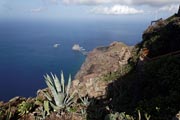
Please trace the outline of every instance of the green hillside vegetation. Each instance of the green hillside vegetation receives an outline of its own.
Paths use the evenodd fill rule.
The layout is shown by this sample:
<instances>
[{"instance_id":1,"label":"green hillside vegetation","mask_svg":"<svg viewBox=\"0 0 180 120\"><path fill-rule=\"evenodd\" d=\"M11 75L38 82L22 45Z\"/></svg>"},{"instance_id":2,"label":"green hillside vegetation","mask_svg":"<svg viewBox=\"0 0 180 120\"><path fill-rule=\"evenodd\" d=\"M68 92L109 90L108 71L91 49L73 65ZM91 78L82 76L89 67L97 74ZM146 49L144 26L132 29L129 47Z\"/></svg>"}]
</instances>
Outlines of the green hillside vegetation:
<instances>
[{"instance_id":1,"label":"green hillside vegetation","mask_svg":"<svg viewBox=\"0 0 180 120\"><path fill-rule=\"evenodd\" d=\"M171 52L179 50L180 38L180 22L179 17L177 17L173 16L165 20L155 23L155 25L151 26L144 32L143 37L143 41L139 44L139 48L140 47L148 48L150 50L149 57L153 57L165 54Z\"/></svg>"},{"instance_id":2,"label":"green hillside vegetation","mask_svg":"<svg viewBox=\"0 0 180 120\"><path fill-rule=\"evenodd\" d=\"M109 98L112 98L111 106L114 106L111 108L115 111L121 112L124 111L128 113L137 117L136 112L137 114L137 110L140 110L142 114L149 113L147 114L151 115L151 119L156 120L169 120L180 110L180 106L179 102L180 98L180 64L180 56L175 57L169 56L171 57L164 57L155 61L150 62L145 64L142 69L144 70L142 71L135 71L137 70L132 71L132 72L116 81L111 85L109 87ZM119 88L120 89L115 89L115 88Z\"/></svg>"},{"instance_id":3,"label":"green hillside vegetation","mask_svg":"<svg viewBox=\"0 0 180 120\"><path fill-rule=\"evenodd\" d=\"M109 83L106 89L106 96L95 98L96 97L82 96L79 94L78 89L71 91L71 78L70 76L66 87L63 73L60 74L60 77L51 73L51 75L45 75L44 77L48 88L42 90L38 90L36 98L30 98L16 97L5 103L0 102L0 120L172 120L176 120L180 119L180 102L180 51L180 18L174 15L167 19L156 23L153 25L149 26L143 35L143 41L136 45L132 51L132 56L128 61L129 63L114 73L110 73L104 76L100 79ZM144 47L146 49L148 54L142 56ZM101 49L106 50L103 46ZM143 60L139 59L143 57Z\"/></svg>"}]
</instances>

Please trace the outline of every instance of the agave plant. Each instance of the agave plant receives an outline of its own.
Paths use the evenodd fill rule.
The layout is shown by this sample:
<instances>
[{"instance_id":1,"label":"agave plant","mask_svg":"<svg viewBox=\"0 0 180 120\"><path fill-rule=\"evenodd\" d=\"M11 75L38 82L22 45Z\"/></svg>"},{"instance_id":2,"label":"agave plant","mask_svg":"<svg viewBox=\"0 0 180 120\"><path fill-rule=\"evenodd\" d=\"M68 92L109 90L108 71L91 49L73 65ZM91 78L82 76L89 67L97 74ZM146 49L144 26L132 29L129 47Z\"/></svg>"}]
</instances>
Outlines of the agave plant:
<instances>
[{"instance_id":1,"label":"agave plant","mask_svg":"<svg viewBox=\"0 0 180 120\"><path fill-rule=\"evenodd\" d=\"M89 106L91 102L88 97L88 96L83 97L83 99L79 94L79 97L83 105L87 107L88 106Z\"/></svg>"},{"instance_id":2,"label":"agave plant","mask_svg":"<svg viewBox=\"0 0 180 120\"><path fill-rule=\"evenodd\" d=\"M73 92L70 96L70 92L69 92L71 84L71 76L69 76L69 78L68 83L66 89L65 86L65 82L63 72L61 72L61 82L56 75L53 75L52 72L50 77L48 74L44 76L45 80L46 83L52 94L52 98L51 96L48 92L44 92L44 94L49 101L51 106L54 110L55 111L57 111L69 106L74 102L72 101L74 97L75 92Z\"/></svg>"}]
</instances>

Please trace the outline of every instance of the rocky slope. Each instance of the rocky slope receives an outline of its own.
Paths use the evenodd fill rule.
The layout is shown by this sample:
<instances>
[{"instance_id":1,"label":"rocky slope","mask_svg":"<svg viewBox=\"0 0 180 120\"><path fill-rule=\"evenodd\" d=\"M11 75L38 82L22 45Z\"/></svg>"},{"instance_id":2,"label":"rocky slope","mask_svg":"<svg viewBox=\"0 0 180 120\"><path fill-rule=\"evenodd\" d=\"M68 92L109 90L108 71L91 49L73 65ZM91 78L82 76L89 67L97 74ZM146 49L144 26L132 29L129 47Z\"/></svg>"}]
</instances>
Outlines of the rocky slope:
<instances>
[{"instance_id":1,"label":"rocky slope","mask_svg":"<svg viewBox=\"0 0 180 120\"><path fill-rule=\"evenodd\" d=\"M111 78L110 78L110 76L108 81L105 80L105 76L109 75L107 74L111 75L116 72L120 71L120 69L124 66L128 64L128 61L131 57L131 48L124 44L119 42L113 42L110 46L102 47L95 48L92 52L89 53L86 59L78 73L77 72L75 79L77 79L73 81L73 87L74 89L78 89L80 94L83 96L87 94L91 97L97 97L104 96L105 94L106 88ZM112 78L112 79L116 79L114 78Z\"/></svg>"},{"instance_id":2,"label":"rocky slope","mask_svg":"<svg viewBox=\"0 0 180 120\"><path fill-rule=\"evenodd\" d=\"M78 91L77 98L70 107L66 107L57 112L53 110L52 106L46 104L48 100L44 93L47 92L52 96L52 95L49 89L39 90L36 98L28 98L16 97L5 103L0 102L0 119L17 120L15 119L24 120L34 120L38 119L45 120L81 120L85 119L90 120L112 120L110 119L122 120L125 115L127 120L133 120L140 119L140 112L141 114L141 120L144 120L149 117L153 120L176 120L180 119L180 113L177 114L180 109L179 100L180 102L180 27L180 15L172 15L170 18L156 22L154 25L150 25L143 35L143 41L134 47L129 47L124 44L119 42L115 42L106 47L99 47L90 52L80 70L77 74L73 82L71 91ZM88 95L89 99L83 97ZM78 97L78 93L82 98ZM49 83L53 85L53 82ZM54 103L54 100L50 101Z\"/></svg>"},{"instance_id":3,"label":"rocky slope","mask_svg":"<svg viewBox=\"0 0 180 120\"><path fill-rule=\"evenodd\" d=\"M165 20L161 20L157 22L153 25L150 25L145 31L143 35L143 41L139 44L140 46L138 47L148 48L149 50L148 58L149 57L154 57L165 54L171 52L179 50L180 46L180 17L178 17L175 15L172 16Z\"/></svg>"},{"instance_id":4,"label":"rocky slope","mask_svg":"<svg viewBox=\"0 0 180 120\"><path fill-rule=\"evenodd\" d=\"M176 15L170 16L170 18L156 22L154 25L150 25L143 33L143 41L135 46L134 51L133 58L135 58L136 66L133 71L129 72L129 73L110 84L108 88L109 98L112 98L111 106L113 106L114 111L119 111L117 112L124 111L132 114L136 111L141 109L141 114L147 114L151 115L151 119L156 120L171 120L176 113L180 110L180 107L178 101L180 101L180 88L179 90L180 84L180 17ZM180 116L178 113L176 117Z\"/></svg>"}]
</instances>

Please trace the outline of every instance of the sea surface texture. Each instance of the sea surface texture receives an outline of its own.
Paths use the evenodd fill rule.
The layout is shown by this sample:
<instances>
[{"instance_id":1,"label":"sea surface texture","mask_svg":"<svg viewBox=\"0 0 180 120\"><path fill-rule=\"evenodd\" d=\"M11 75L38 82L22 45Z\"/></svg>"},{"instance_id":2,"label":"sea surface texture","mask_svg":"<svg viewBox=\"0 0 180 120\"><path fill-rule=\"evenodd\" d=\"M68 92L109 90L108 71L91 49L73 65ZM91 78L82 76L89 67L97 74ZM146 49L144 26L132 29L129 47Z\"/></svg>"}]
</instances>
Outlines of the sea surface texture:
<instances>
[{"instance_id":1,"label":"sea surface texture","mask_svg":"<svg viewBox=\"0 0 180 120\"><path fill-rule=\"evenodd\" d=\"M18 96L25 96L23 97L35 96L38 89L41 89L46 87L43 76L44 75L51 72L60 75L60 71L63 70L66 80L70 73L73 77L78 70L85 59L85 56L78 52L71 49L74 44L78 44L84 48L89 51L96 47L101 46L109 45L112 41L119 41L123 42L128 45L134 45L140 41L141 41L141 35L143 31L146 26L146 23L140 24L137 22L134 23L113 21L114 22L108 21L88 21L84 22L80 21L60 21L52 22L48 21L44 22L40 21L1 21L0 24L0 101L2 100L6 101L13 97Z\"/></svg>"}]
</instances>

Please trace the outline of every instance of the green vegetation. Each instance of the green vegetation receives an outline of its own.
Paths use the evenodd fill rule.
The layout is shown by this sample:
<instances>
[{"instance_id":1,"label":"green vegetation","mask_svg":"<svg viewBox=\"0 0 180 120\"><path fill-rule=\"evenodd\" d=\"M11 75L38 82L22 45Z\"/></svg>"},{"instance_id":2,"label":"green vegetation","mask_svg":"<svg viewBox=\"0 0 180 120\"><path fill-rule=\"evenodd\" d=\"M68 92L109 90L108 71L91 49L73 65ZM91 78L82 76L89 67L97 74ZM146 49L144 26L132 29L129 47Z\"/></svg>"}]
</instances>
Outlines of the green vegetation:
<instances>
[{"instance_id":1,"label":"green vegetation","mask_svg":"<svg viewBox=\"0 0 180 120\"><path fill-rule=\"evenodd\" d=\"M125 113L126 112L120 112L122 113L117 112L113 114L114 113L107 114L105 118L105 120L142 120L142 118L140 110L138 110L138 117L134 117ZM146 113L144 114L145 120L150 120L151 116Z\"/></svg>"},{"instance_id":2,"label":"green vegetation","mask_svg":"<svg viewBox=\"0 0 180 120\"><path fill-rule=\"evenodd\" d=\"M179 35L180 30L180 26L178 18L174 16L172 16L167 19L163 21L163 25L159 26L158 25L158 24L152 27L149 27L145 32L143 35L143 40L140 44L140 48L144 47L148 48L150 52L148 56L150 57L154 57L165 54L171 52L179 50L179 45L180 33Z\"/></svg>"},{"instance_id":3,"label":"green vegetation","mask_svg":"<svg viewBox=\"0 0 180 120\"><path fill-rule=\"evenodd\" d=\"M18 105L18 109L19 115L21 115L28 114L32 109L34 105L32 105L34 104L29 102L23 101L22 103Z\"/></svg>"},{"instance_id":4,"label":"green vegetation","mask_svg":"<svg viewBox=\"0 0 180 120\"><path fill-rule=\"evenodd\" d=\"M43 76L45 77L45 81L48 87L51 91L51 93L53 97L51 97L51 95L47 92L44 93L44 94L49 101L52 108L56 111L58 111L65 108L69 107L73 102L72 100L74 96L75 92L73 92L70 96L69 89L70 91L71 81L71 77L69 77L67 88L65 88L65 84L63 72L61 72L61 83L59 80L57 76L52 74L51 73L51 78L49 75Z\"/></svg>"},{"instance_id":5,"label":"green vegetation","mask_svg":"<svg viewBox=\"0 0 180 120\"><path fill-rule=\"evenodd\" d=\"M166 22L170 22L174 20L175 16L176 15L174 15L170 16L170 17L166 19Z\"/></svg>"},{"instance_id":6,"label":"green vegetation","mask_svg":"<svg viewBox=\"0 0 180 120\"><path fill-rule=\"evenodd\" d=\"M121 77L125 75L130 72L133 68L133 65L129 64L123 66L122 65L118 71L109 73L103 76L101 79L105 81L111 81L116 80Z\"/></svg>"},{"instance_id":7,"label":"green vegetation","mask_svg":"<svg viewBox=\"0 0 180 120\"><path fill-rule=\"evenodd\" d=\"M38 109L38 114L35 116L36 120L42 120L46 119L46 117L50 115L50 110L49 101L45 100L43 106L40 106Z\"/></svg>"},{"instance_id":8,"label":"green vegetation","mask_svg":"<svg viewBox=\"0 0 180 120\"><path fill-rule=\"evenodd\" d=\"M25 119L29 120L33 117L37 120L55 120L57 119L68 120L72 119L77 120L171 120L175 116L180 119L180 103L179 105L180 97L180 54L170 54L163 56L165 54L179 50L180 30L180 23L173 16L166 20L165 19L166 24L162 23L157 24L157 26L153 26L143 34L143 41L134 48L132 52L133 57L129 60L128 59L129 64L122 67L116 72L113 72L105 75L100 79L109 82L106 89L106 96L101 96L97 98L90 98L88 95L82 96L75 91L70 92L71 82L71 78L70 76L66 87L63 73L61 71L61 79L59 80L57 76L52 74L44 76L48 88L40 91L38 96L34 99L16 98L11 100L7 103L0 103L0 120L8 120ZM141 53L141 49L145 47L151 52L147 56L151 58L147 61L138 61ZM109 47L102 47L101 50L106 51ZM157 59L150 59L155 57Z\"/></svg>"},{"instance_id":9,"label":"green vegetation","mask_svg":"<svg viewBox=\"0 0 180 120\"><path fill-rule=\"evenodd\" d=\"M106 115L105 120L133 120L135 119L131 116L124 113L126 112L120 112L122 113L115 112L117 113L111 114Z\"/></svg>"},{"instance_id":10,"label":"green vegetation","mask_svg":"<svg viewBox=\"0 0 180 120\"><path fill-rule=\"evenodd\" d=\"M136 110L142 110L140 111L144 114L149 114L145 116L143 116L143 119L148 118L148 116L149 115L151 115L151 119L160 120L169 120L179 111L180 107L179 103L180 99L180 65L179 57L173 56L175 57L169 56L171 57L164 57L160 59L151 62L147 62L140 71L134 71L125 76L119 81L118 81L113 84L114 88L110 87L108 91L109 95L109 98L112 98L111 106L113 106L113 111L117 111L119 112L124 111L133 115Z\"/></svg>"},{"instance_id":11,"label":"green vegetation","mask_svg":"<svg viewBox=\"0 0 180 120\"><path fill-rule=\"evenodd\" d=\"M89 99L87 95L87 97L83 97L83 99L79 94L79 97L82 103L82 105L88 107L89 106L91 101Z\"/></svg>"},{"instance_id":12,"label":"green vegetation","mask_svg":"<svg viewBox=\"0 0 180 120\"><path fill-rule=\"evenodd\" d=\"M139 110L141 110L141 113L145 115L140 119L145 120L170 120L177 114L180 109L180 105L179 105L178 101L180 101L180 55L173 55L169 54L163 57L162 55L176 51L180 50L179 44L180 34L180 25L177 18L173 16L166 20L166 24L160 26L156 26L148 29L152 30L146 31L143 35L143 40L141 43L137 44L133 51L133 56L131 60L132 62L132 70L119 78L108 86L108 92L107 90L109 100L111 100L108 106L112 106L111 109L112 111L122 113L120 112L125 112L131 115L137 119L138 117L135 113ZM149 52L148 56L150 60L143 62L140 66L138 63L138 57L140 53L141 48L148 48ZM158 56L162 56L157 59L152 60L151 59ZM111 80L111 76L110 78L109 75L107 79Z\"/></svg>"},{"instance_id":13,"label":"green vegetation","mask_svg":"<svg viewBox=\"0 0 180 120\"><path fill-rule=\"evenodd\" d=\"M151 114L153 118L157 120L160 119L172 119L167 117L172 116L178 112L180 108L179 104L180 98L179 94L180 92L180 64L179 57L165 57L158 60L146 64L144 70L145 70L144 75L145 80L141 82L143 88L141 92L142 95L144 96L142 100L138 102L138 107Z\"/></svg>"}]
</instances>

